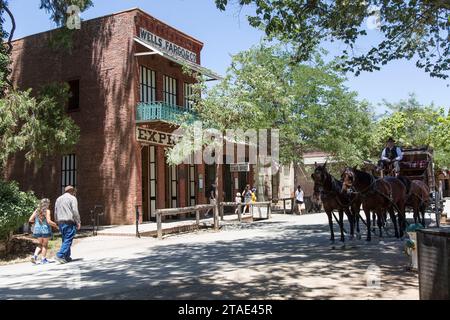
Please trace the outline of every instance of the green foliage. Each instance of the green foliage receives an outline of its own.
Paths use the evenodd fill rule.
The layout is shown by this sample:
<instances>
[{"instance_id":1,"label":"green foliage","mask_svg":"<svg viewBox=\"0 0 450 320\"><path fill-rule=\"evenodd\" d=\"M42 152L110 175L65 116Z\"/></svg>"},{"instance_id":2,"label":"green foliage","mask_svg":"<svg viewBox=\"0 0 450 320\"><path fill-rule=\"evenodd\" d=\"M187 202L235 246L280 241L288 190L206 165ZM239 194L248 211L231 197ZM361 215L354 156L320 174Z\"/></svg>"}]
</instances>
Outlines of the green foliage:
<instances>
[{"instance_id":1,"label":"green foliage","mask_svg":"<svg viewBox=\"0 0 450 320\"><path fill-rule=\"evenodd\" d=\"M291 63L291 52L278 46L269 46L263 43L234 56L232 63L223 81L211 88L201 86L197 92L202 92L201 97L197 95L197 101L194 107L198 118L206 128L216 128L222 131L226 129L280 129L280 159L282 163L301 162L303 153L312 149L318 149L329 152L334 156L351 164L362 161L370 154L371 113L366 103L358 102L354 93L348 91L343 84L345 80L340 73L336 71L334 63L326 64L320 59L320 55L316 54L313 62L307 65ZM179 160L183 157L173 157ZM186 150L181 147L179 151Z\"/></svg>"},{"instance_id":2,"label":"green foliage","mask_svg":"<svg viewBox=\"0 0 450 320\"><path fill-rule=\"evenodd\" d=\"M437 167L443 169L450 169L450 112L446 116L442 115L437 118L437 122L432 133L433 137L434 157L434 161Z\"/></svg>"},{"instance_id":3,"label":"green foliage","mask_svg":"<svg viewBox=\"0 0 450 320\"><path fill-rule=\"evenodd\" d=\"M362 71L374 71L391 61L401 59L417 59L416 63L417 67L422 68L433 77L448 78L450 67L450 44L448 40L450 29L450 2L446 0L420 0L408 1L386 0L371 0L359 1L339 0L335 1L323 0L236 0L235 2L242 6L250 5L255 7L255 14L247 17L251 26L264 29L268 36L293 44L297 50L293 56L296 61L308 61L312 58L315 49L322 41L339 41L345 45L340 56L340 65L344 70L353 72L357 75ZM366 19L375 15L379 15L381 24L379 31L382 35L381 40L368 51L360 55L353 53L359 49L358 40L368 35ZM216 6L221 10L226 10L229 0L215 0Z\"/></svg>"},{"instance_id":4,"label":"green foliage","mask_svg":"<svg viewBox=\"0 0 450 320\"><path fill-rule=\"evenodd\" d=\"M20 191L17 182L7 182L0 180L0 240L6 239L11 231L15 230L24 224L32 213L37 208L38 200L32 192L24 192Z\"/></svg>"},{"instance_id":5,"label":"green foliage","mask_svg":"<svg viewBox=\"0 0 450 320\"><path fill-rule=\"evenodd\" d=\"M410 95L409 100L403 100L395 104L385 103L391 112L382 117L376 124L376 129L374 133L375 146L374 150L379 152L372 155L378 158L380 150L385 146L386 140L390 137L394 137L402 147L430 147L434 149L434 162L438 168L442 168L450 166L450 135L450 116L445 114L445 109L432 106L421 106L414 95Z\"/></svg>"},{"instance_id":6,"label":"green foliage","mask_svg":"<svg viewBox=\"0 0 450 320\"><path fill-rule=\"evenodd\" d=\"M20 92L12 91L4 98L0 100L0 164L4 166L9 156L19 151L25 151L27 160L34 160L39 162L43 157L60 153L66 153L70 151L78 141L79 137L79 129L74 122L66 113L65 108L69 89L67 84L52 84L42 88L40 94L36 97L31 97L31 90Z\"/></svg>"},{"instance_id":7,"label":"green foliage","mask_svg":"<svg viewBox=\"0 0 450 320\"><path fill-rule=\"evenodd\" d=\"M9 49L8 44L3 42L0 45L0 97L3 97L5 93L8 86L7 80L11 72L10 67ZM0 36L2 40L8 38L9 34L4 28L5 17L4 19L5 8L7 5L7 1L0 0Z\"/></svg>"},{"instance_id":8,"label":"green foliage","mask_svg":"<svg viewBox=\"0 0 450 320\"><path fill-rule=\"evenodd\" d=\"M57 26L62 27L62 28L55 30L52 35L49 42L49 46L56 51L60 50L64 50L71 53L73 48L74 43L73 38L77 31L76 29L70 29L65 27L69 16L67 12L70 6L77 5L81 13L94 5L92 0L41 0L40 9L44 9L50 16L51 20L55 22Z\"/></svg>"},{"instance_id":9,"label":"green foliage","mask_svg":"<svg viewBox=\"0 0 450 320\"><path fill-rule=\"evenodd\" d=\"M41 0L40 9L44 9L48 13L50 13L51 20L55 22L57 26L63 26L66 24L68 15L67 13L68 7L74 5L78 6L81 13L94 5L92 0Z\"/></svg>"}]
</instances>

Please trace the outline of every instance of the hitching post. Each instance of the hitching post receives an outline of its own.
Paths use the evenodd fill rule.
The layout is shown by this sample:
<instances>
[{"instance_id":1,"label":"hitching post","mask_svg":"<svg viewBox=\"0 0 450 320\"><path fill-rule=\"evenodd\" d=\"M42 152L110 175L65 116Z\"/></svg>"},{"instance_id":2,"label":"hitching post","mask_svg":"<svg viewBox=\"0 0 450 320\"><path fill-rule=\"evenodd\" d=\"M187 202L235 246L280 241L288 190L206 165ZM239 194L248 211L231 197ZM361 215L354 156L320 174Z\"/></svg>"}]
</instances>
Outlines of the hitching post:
<instances>
[{"instance_id":1,"label":"hitching post","mask_svg":"<svg viewBox=\"0 0 450 320\"><path fill-rule=\"evenodd\" d=\"M139 211L139 207L140 206L136 205L136 237L140 238L139 229L139 215L140 217Z\"/></svg>"},{"instance_id":2,"label":"hitching post","mask_svg":"<svg viewBox=\"0 0 450 320\"><path fill-rule=\"evenodd\" d=\"M219 230L219 206L217 202L218 201L215 201L214 210L213 208L214 220L214 230Z\"/></svg>"},{"instance_id":3,"label":"hitching post","mask_svg":"<svg viewBox=\"0 0 450 320\"><path fill-rule=\"evenodd\" d=\"M157 211L156 210L157 224L157 235L158 239L162 239L162 220L161 213Z\"/></svg>"},{"instance_id":4,"label":"hitching post","mask_svg":"<svg viewBox=\"0 0 450 320\"><path fill-rule=\"evenodd\" d=\"M200 226L200 211L198 210L196 210L196 222L198 229Z\"/></svg>"}]
</instances>

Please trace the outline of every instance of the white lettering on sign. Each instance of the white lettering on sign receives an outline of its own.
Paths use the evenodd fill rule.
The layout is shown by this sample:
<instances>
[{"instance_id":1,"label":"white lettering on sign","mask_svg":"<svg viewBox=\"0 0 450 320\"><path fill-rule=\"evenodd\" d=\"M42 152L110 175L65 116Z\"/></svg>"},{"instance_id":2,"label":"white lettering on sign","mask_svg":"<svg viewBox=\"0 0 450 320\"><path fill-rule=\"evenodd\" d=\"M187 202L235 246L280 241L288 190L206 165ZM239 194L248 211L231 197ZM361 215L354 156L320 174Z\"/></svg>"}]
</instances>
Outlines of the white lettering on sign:
<instances>
[{"instance_id":1,"label":"white lettering on sign","mask_svg":"<svg viewBox=\"0 0 450 320\"><path fill-rule=\"evenodd\" d=\"M166 146L173 147L181 137L181 136L170 134L172 133L161 132L154 130L144 128L140 127L137 127L137 141L147 144L160 145Z\"/></svg>"},{"instance_id":2,"label":"white lettering on sign","mask_svg":"<svg viewBox=\"0 0 450 320\"><path fill-rule=\"evenodd\" d=\"M148 43L157 47L163 51L173 56L178 57L193 63L197 63L197 54L191 51L177 45L169 41L154 34L141 27L139 36L142 40Z\"/></svg>"},{"instance_id":3,"label":"white lettering on sign","mask_svg":"<svg viewBox=\"0 0 450 320\"><path fill-rule=\"evenodd\" d=\"M250 168L249 163L238 163L236 164L230 164L230 172L249 172L250 170Z\"/></svg>"}]
</instances>

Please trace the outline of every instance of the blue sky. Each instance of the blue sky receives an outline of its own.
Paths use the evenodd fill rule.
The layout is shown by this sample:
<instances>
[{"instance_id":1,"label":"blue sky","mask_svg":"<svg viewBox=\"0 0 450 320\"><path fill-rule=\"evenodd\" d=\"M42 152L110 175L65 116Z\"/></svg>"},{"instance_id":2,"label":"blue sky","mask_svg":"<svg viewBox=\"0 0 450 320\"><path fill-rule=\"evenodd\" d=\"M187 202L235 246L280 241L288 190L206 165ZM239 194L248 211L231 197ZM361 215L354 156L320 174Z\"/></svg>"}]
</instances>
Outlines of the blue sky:
<instances>
[{"instance_id":1,"label":"blue sky","mask_svg":"<svg viewBox=\"0 0 450 320\"><path fill-rule=\"evenodd\" d=\"M214 4L214 0L94 0L94 6L80 16L85 20L135 7L139 7L150 14L167 23L202 41L205 45L202 54L202 64L224 75L231 60L231 55L246 49L259 42L264 33L249 26L246 17L250 9L240 11L238 7L231 7L225 12L218 11ZM416 68L414 61L396 61L384 66L381 71L370 73L364 73L358 77L348 75L347 86L352 90L358 92L360 99L365 99L373 105L377 113L382 113L384 109L376 105L384 99L393 102L408 98L409 93L415 92L420 103L427 104L434 102L436 106L442 106L448 110L450 106L450 80L445 81L431 78L424 72ZM38 9L40 0L10 0L10 6L18 23L15 38L17 38L55 28L54 23L50 21L49 16L45 11ZM369 36L367 41L361 43L361 48L370 47L371 41L378 38L377 30L369 30ZM340 49L340 45L336 44L328 48L331 52Z\"/></svg>"}]
</instances>

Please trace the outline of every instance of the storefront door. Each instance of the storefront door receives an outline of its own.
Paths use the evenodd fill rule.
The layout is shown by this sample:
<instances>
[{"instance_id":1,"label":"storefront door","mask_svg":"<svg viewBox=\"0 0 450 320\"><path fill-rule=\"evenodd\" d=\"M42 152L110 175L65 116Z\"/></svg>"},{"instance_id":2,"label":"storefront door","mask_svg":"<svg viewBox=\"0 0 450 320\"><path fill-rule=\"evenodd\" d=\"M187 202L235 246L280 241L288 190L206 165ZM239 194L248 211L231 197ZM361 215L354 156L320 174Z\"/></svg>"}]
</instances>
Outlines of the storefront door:
<instances>
[{"instance_id":1,"label":"storefront door","mask_svg":"<svg viewBox=\"0 0 450 320\"><path fill-rule=\"evenodd\" d=\"M157 177L156 166L157 168L156 159L156 148L153 146L145 146L142 150L142 196L143 202L142 211L143 209L142 215L143 221L155 221L155 216L156 204L157 190L156 185Z\"/></svg>"}]
</instances>

